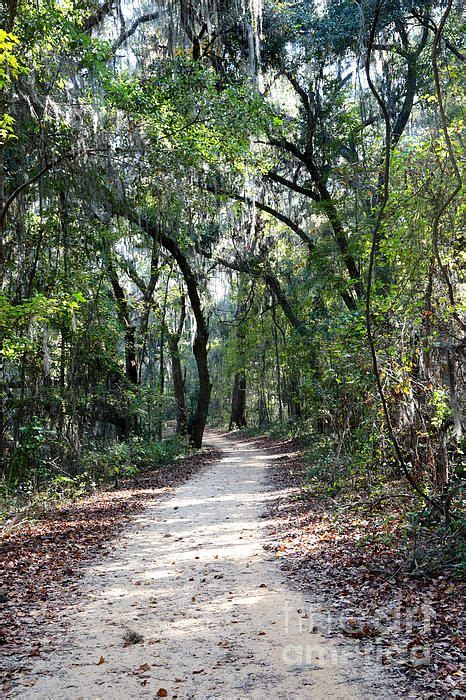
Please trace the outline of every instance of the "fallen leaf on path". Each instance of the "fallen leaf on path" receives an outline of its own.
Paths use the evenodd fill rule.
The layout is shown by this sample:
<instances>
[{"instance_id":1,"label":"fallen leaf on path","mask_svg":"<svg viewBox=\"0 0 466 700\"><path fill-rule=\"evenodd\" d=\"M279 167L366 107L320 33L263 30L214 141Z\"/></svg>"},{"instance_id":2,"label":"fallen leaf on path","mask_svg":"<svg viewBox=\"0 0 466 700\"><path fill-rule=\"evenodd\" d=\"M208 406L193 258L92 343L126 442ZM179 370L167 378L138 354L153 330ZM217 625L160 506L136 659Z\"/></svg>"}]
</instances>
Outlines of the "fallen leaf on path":
<instances>
[{"instance_id":1,"label":"fallen leaf on path","mask_svg":"<svg viewBox=\"0 0 466 700\"><path fill-rule=\"evenodd\" d=\"M100 656L100 658L98 662L97 661L96 665L100 665L104 663L105 663L105 658L102 656Z\"/></svg>"},{"instance_id":2,"label":"fallen leaf on path","mask_svg":"<svg viewBox=\"0 0 466 700\"><path fill-rule=\"evenodd\" d=\"M357 639L362 639L366 637L373 637L378 635L379 633L376 627L369 623L365 623L359 626L355 620L349 620L348 622L350 626L349 628L343 630L343 635L351 637Z\"/></svg>"},{"instance_id":3,"label":"fallen leaf on path","mask_svg":"<svg viewBox=\"0 0 466 700\"><path fill-rule=\"evenodd\" d=\"M135 674L144 673L150 670L151 667L150 666L148 663L144 663L138 668L134 671Z\"/></svg>"}]
</instances>

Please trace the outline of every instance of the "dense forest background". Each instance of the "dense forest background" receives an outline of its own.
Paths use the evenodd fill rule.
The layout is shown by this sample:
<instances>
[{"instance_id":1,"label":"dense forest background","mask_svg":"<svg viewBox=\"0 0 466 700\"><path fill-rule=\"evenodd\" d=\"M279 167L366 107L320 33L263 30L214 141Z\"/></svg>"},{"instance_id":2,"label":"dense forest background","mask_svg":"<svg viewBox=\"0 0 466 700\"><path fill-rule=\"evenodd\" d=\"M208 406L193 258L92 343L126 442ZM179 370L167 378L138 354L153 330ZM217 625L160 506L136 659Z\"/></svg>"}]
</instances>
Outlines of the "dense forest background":
<instances>
[{"instance_id":1,"label":"dense forest background","mask_svg":"<svg viewBox=\"0 0 466 700\"><path fill-rule=\"evenodd\" d=\"M50 483L58 491L72 484L88 485L170 459L190 445L200 448L205 424L311 435L310 465L333 488L349 477L369 489L387 479L404 480L425 512L447 524L456 516L461 460L464 321L461 310L461 200L462 90L461 16L459 2L346 0L282 2L275 0L175 0L144 2L76 0L2 1L0 40L1 142L0 157L0 358L0 454L4 496L25 498ZM176 436L161 442L165 421L176 420Z\"/></svg>"}]
</instances>

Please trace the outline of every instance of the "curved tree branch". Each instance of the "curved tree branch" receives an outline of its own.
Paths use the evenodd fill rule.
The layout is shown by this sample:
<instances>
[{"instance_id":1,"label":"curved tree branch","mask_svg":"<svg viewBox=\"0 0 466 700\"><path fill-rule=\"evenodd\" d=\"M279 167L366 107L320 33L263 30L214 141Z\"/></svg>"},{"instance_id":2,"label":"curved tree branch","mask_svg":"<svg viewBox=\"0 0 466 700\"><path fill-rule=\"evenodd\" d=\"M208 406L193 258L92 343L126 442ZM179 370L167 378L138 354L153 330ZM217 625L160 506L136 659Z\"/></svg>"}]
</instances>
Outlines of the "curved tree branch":
<instances>
[{"instance_id":1,"label":"curved tree branch","mask_svg":"<svg viewBox=\"0 0 466 700\"><path fill-rule=\"evenodd\" d=\"M135 20L128 29L123 29L120 35L114 42L112 46L112 49L114 52L120 47L133 35L141 24L149 23L159 18L159 14L158 10L153 12L142 15Z\"/></svg>"},{"instance_id":2,"label":"curved tree branch","mask_svg":"<svg viewBox=\"0 0 466 700\"><path fill-rule=\"evenodd\" d=\"M315 249L315 244L311 237L289 217L277 211L268 205L255 200L255 206L259 209L269 214L289 227L293 232L297 234L306 245L311 255ZM206 189L214 194L223 195L242 202L248 203L250 200L246 197L237 193L224 191L218 189L208 185ZM350 292L341 290L339 292L342 299L349 310L354 311L356 307L355 300ZM354 270L357 268L351 268Z\"/></svg>"},{"instance_id":3,"label":"curved tree branch","mask_svg":"<svg viewBox=\"0 0 466 700\"><path fill-rule=\"evenodd\" d=\"M314 243L311 237L297 224L288 216L279 212L272 207L258 200L254 200L255 206L262 211L269 214L289 227L306 245L310 251L314 251ZM245 203L250 203L252 200L244 195L238 193L219 189L213 186L207 185L206 188L211 193L223 196Z\"/></svg>"},{"instance_id":4,"label":"curved tree branch","mask_svg":"<svg viewBox=\"0 0 466 700\"><path fill-rule=\"evenodd\" d=\"M129 222L143 230L169 252L177 264L183 277L196 323L196 332L193 344L193 352L198 370L199 384L199 389L196 407L190 430L190 438L194 447L202 447L202 440L207 417L212 386L210 382L210 377L207 356L209 333L208 327L198 289L198 281L190 265L188 258L174 238L168 234L161 225L154 224L147 218L128 211L126 207L116 206L113 211L117 215L126 218Z\"/></svg>"},{"instance_id":5,"label":"curved tree branch","mask_svg":"<svg viewBox=\"0 0 466 700\"><path fill-rule=\"evenodd\" d=\"M274 294L291 326L303 337L308 339L311 333L310 329L306 325L306 324L297 317L281 287L281 285L277 277L269 270L262 269L240 260L230 261L218 256L215 261L226 268L245 273L256 279L262 279L270 290Z\"/></svg>"},{"instance_id":6,"label":"curved tree branch","mask_svg":"<svg viewBox=\"0 0 466 700\"><path fill-rule=\"evenodd\" d=\"M46 164L33 176L21 184L8 196L0 210L0 231L3 230L8 211L11 206L23 191L37 182L49 171L64 162L65 160L74 158L78 155L77 153L69 152L61 156L57 159Z\"/></svg>"},{"instance_id":7,"label":"curved tree branch","mask_svg":"<svg viewBox=\"0 0 466 700\"><path fill-rule=\"evenodd\" d=\"M320 200L319 196L314 190L300 185L280 175L274 171L269 171L266 176L269 179L277 183L282 185L287 188L312 199L317 202L321 201Z\"/></svg>"}]
</instances>

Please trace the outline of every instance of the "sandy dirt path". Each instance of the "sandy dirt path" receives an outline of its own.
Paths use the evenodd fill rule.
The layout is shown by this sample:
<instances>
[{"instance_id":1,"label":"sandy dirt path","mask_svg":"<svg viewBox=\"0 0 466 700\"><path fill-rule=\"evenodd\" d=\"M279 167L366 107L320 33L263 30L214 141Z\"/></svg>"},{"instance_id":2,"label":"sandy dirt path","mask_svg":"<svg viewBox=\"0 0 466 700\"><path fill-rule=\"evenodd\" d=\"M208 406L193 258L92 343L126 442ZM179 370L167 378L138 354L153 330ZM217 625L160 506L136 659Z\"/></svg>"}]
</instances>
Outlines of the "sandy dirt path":
<instances>
[{"instance_id":1,"label":"sandy dirt path","mask_svg":"<svg viewBox=\"0 0 466 700\"><path fill-rule=\"evenodd\" d=\"M300 698L384 698L397 697L382 687L376 668L335 635L328 637L316 631L313 605L300 590L292 590L278 564L266 551L266 520L260 517L269 494L264 481L266 463L272 458L246 441L233 443L211 432L206 441L224 450L224 457L140 513L116 541L113 550L83 574L79 603L60 613L60 619L44 630L44 635L56 637L56 649L52 654L39 658L13 694L13 698L126 699L164 696L181 699ZM142 636L143 641L128 644L132 632Z\"/></svg>"}]
</instances>

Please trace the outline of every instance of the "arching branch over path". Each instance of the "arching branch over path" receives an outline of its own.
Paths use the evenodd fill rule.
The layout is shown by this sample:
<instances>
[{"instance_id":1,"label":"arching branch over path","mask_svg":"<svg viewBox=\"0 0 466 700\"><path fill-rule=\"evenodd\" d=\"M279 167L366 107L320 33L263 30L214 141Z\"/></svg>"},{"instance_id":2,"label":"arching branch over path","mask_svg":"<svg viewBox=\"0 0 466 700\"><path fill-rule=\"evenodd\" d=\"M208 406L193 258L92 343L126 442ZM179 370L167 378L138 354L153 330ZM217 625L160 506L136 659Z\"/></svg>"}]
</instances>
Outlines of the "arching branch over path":
<instances>
[{"instance_id":1,"label":"arching branch over path","mask_svg":"<svg viewBox=\"0 0 466 700\"><path fill-rule=\"evenodd\" d=\"M160 225L152 223L147 217L128 212L122 207L117 213L128 220L132 224L137 226L143 230L169 252L177 264L183 277L192 309L196 322L196 332L193 344L193 352L198 370L199 388L195 412L190 421L189 426L190 440L194 447L201 447L209 406L212 386L211 385L207 357L209 332L198 288L198 281L192 269L188 258L176 240L163 229Z\"/></svg>"}]
</instances>

